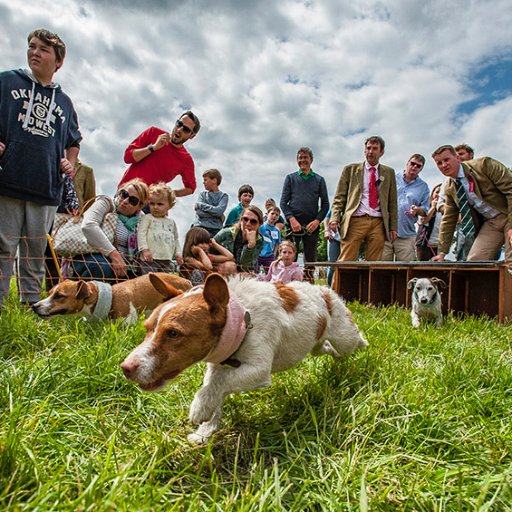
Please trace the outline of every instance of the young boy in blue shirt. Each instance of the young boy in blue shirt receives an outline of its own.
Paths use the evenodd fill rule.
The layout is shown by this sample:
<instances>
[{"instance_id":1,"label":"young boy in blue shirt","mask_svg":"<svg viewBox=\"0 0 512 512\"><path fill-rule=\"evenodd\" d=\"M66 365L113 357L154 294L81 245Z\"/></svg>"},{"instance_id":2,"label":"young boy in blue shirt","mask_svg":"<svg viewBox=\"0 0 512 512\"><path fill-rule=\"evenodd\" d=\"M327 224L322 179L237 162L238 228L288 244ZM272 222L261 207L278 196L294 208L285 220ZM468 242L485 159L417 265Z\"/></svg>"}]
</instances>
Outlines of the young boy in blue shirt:
<instances>
[{"instance_id":1,"label":"young boy in blue shirt","mask_svg":"<svg viewBox=\"0 0 512 512\"><path fill-rule=\"evenodd\" d=\"M208 169L203 174L203 183L205 190L201 192L195 205L196 219L193 225L206 229L213 238L222 227L223 216L228 204L228 195L218 189L222 180L222 174L216 169Z\"/></svg>"},{"instance_id":2,"label":"young boy in blue shirt","mask_svg":"<svg viewBox=\"0 0 512 512\"><path fill-rule=\"evenodd\" d=\"M281 234L279 229L275 225L280 215L280 209L277 207L272 207L267 210L266 220L259 230L264 240L264 244L258 259L258 268L264 267L265 274L267 273L270 265L275 259L279 251L279 246L281 242Z\"/></svg>"}]
</instances>

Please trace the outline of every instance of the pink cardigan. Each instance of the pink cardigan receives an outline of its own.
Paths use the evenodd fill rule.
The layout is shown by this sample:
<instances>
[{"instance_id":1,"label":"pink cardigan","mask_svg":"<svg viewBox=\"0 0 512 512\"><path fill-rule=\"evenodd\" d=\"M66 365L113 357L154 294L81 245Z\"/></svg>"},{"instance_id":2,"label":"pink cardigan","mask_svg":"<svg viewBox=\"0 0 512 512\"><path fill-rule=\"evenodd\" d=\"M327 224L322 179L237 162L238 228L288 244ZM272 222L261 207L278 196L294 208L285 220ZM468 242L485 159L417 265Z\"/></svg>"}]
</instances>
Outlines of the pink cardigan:
<instances>
[{"instance_id":1,"label":"pink cardigan","mask_svg":"<svg viewBox=\"0 0 512 512\"><path fill-rule=\"evenodd\" d=\"M277 262L273 262L270 266L267 274L262 276L258 276L258 279L265 281L275 282L288 283L292 281L303 281L303 270L297 262L294 262L288 266L285 266L281 260Z\"/></svg>"}]
</instances>

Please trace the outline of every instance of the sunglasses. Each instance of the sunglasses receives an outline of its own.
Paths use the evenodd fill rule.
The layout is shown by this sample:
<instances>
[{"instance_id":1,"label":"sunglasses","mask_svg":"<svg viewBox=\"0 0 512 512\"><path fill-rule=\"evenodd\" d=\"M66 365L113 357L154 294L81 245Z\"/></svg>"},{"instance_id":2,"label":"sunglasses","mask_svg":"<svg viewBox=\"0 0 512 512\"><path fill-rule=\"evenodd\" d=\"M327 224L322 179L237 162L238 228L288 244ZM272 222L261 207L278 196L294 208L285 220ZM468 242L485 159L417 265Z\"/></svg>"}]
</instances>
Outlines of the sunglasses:
<instances>
[{"instance_id":1,"label":"sunglasses","mask_svg":"<svg viewBox=\"0 0 512 512\"><path fill-rule=\"evenodd\" d=\"M126 190L123 189L119 190L118 195L121 199L121 200L125 200L128 199L129 204L133 206L137 206L141 203L140 199L135 196L129 194Z\"/></svg>"},{"instance_id":2,"label":"sunglasses","mask_svg":"<svg viewBox=\"0 0 512 512\"><path fill-rule=\"evenodd\" d=\"M176 127L182 129L183 132L188 135L192 133L193 130L186 126L181 120L177 120L175 124Z\"/></svg>"},{"instance_id":3,"label":"sunglasses","mask_svg":"<svg viewBox=\"0 0 512 512\"><path fill-rule=\"evenodd\" d=\"M244 216L241 218L242 222L248 223L252 225L256 225L258 224L258 220L253 218L249 218L249 217Z\"/></svg>"},{"instance_id":4,"label":"sunglasses","mask_svg":"<svg viewBox=\"0 0 512 512\"><path fill-rule=\"evenodd\" d=\"M420 168L424 165L416 162L411 162L413 161L409 162L410 165L414 167Z\"/></svg>"}]
</instances>

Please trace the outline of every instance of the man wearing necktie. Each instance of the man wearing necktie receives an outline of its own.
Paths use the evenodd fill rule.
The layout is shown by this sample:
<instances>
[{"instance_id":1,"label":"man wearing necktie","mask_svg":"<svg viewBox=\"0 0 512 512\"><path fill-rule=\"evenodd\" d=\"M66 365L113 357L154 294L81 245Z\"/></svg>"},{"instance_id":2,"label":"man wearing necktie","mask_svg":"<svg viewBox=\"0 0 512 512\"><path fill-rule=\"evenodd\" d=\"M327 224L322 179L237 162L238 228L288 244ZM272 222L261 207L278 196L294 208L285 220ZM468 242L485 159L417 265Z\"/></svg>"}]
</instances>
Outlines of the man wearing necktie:
<instances>
[{"instance_id":1,"label":"man wearing necktie","mask_svg":"<svg viewBox=\"0 0 512 512\"><path fill-rule=\"evenodd\" d=\"M398 218L397 201L397 192L395 174L393 169L379 163L380 159L384 153L385 144L383 138L376 136L372 136L365 141L365 162L346 165L342 172L333 201L329 226L335 233L339 228L341 243L339 261L357 261L361 244L366 242L365 257L366 261L375 261L380 260L386 239L392 242L396 239Z\"/></svg>"},{"instance_id":2,"label":"man wearing necktie","mask_svg":"<svg viewBox=\"0 0 512 512\"><path fill-rule=\"evenodd\" d=\"M442 174L450 179L446 186L446 197L445 212L441 222L438 247L438 255L431 259L435 261L443 261L450 247L458 218L460 213L462 230L467 237L476 237L468 256L468 261L492 260L501 247L505 242L505 257L508 262L512 259L512 171L499 161L486 157L461 162L453 146L445 144L434 151L432 156Z\"/></svg>"}]
</instances>

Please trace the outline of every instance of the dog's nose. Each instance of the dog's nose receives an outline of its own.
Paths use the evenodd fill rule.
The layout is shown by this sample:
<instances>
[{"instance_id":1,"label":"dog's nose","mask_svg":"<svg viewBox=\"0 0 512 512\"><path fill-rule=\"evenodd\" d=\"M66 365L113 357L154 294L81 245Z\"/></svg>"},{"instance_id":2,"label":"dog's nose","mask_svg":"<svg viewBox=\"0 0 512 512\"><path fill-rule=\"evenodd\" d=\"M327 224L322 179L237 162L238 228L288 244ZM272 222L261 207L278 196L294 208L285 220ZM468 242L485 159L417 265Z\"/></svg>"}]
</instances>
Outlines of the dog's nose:
<instances>
[{"instance_id":1,"label":"dog's nose","mask_svg":"<svg viewBox=\"0 0 512 512\"><path fill-rule=\"evenodd\" d=\"M134 360L130 361L129 360L125 360L120 366L123 371L124 375L128 378L134 373L136 372L139 366L138 362Z\"/></svg>"},{"instance_id":2,"label":"dog's nose","mask_svg":"<svg viewBox=\"0 0 512 512\"><path fill-rule=\"evenodd\" d=\"M428 303L429 301L429 299L425 297L422 297L420 300L421 303L424 304Z\"/></svg>"}]
</instances>

